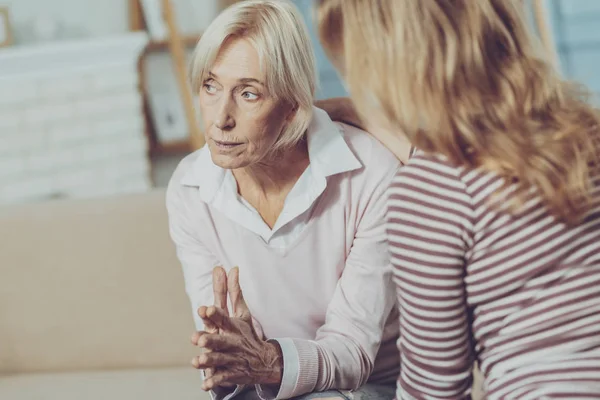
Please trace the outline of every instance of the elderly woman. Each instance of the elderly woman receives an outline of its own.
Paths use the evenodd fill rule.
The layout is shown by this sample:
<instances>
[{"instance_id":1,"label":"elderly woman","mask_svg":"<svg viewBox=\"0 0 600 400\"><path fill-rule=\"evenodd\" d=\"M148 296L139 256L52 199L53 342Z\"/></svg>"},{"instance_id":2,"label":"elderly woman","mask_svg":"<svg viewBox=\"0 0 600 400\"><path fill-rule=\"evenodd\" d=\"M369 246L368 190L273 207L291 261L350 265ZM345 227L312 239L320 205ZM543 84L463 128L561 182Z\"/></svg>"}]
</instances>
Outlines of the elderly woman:
<instances>
[{"instance_id":1,"label":"elderly woman","mask_svg":"<svg viewBox=\"0 0 600 400\"><path fill-rule=\"evenodd\" d=\"M320 0L320 32L324 43L346 79L355 102L364 119L386 143L403 135L419 149L393 181L389 207L389 237L400 309L402 369L398 386L398 399L470 399L472 360L477 359L484 376L487 399L565 399L600 398L600 114L584 96L585 92L564 81L541 55L526 27L522 0L379 0Z\"/></svg>"},{"instance_id":2,"label":"elderly woman","mask_svg":"<svg viewBox=\"0 0 600 400\"><path fill-rule=\"evenodd\" d=\"M204 350L192 363L205 372L203 388L219 399L238 395L268 399L284 399L302 395L343 398L352 390L370 398L393 399L395 378L398 373L397 318L385 229L387 188L399 165L393 154L373 138L358 129L333 122L324 111L313 107L315 84L315 62L307 32L297 10L286 0L251 0L238 3L224 11L206 30L196 49L192 71L193 88L198 95L205 128L206 146L182 160L172 178L166 195L171 235L183 268L186 287L198 331L192 341Z\"/></svg>"}]
</instances>

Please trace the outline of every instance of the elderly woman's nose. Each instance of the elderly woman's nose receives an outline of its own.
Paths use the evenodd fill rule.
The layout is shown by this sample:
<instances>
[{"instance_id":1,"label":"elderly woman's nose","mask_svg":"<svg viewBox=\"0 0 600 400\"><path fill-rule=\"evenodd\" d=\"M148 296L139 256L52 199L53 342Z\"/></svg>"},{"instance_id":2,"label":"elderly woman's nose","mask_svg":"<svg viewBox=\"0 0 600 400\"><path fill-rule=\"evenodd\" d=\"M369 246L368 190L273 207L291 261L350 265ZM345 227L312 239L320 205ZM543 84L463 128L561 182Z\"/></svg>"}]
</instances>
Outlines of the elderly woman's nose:
<instances>
[{"instance_id":1,"label":"elderly woman's nose","mask_svg":"<svg viewBox=\"0 0 600 400\"><path fill-rule=\"evenodd\" d=\"M218 105L214 118L214 123L217 128L222 129L232 128L234 124L234 120L232 116L232 103L230 99L222 99Z\"/></svg>"}]
</instances>

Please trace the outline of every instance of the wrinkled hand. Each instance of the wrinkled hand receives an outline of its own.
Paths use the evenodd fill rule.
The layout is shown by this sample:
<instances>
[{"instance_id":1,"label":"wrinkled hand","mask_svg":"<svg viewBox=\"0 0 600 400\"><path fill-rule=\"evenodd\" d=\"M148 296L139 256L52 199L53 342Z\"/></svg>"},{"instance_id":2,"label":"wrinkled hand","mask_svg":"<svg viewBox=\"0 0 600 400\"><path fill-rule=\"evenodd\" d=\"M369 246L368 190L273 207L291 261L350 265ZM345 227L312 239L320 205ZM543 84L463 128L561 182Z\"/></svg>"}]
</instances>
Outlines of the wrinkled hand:
<instances>
[{"instance_id":1,"label":"wrinkled hand","mask_svg":"<svg viewBox=\"0 0 600 400\"><path fill-rule=\"evenodd\" d=\"M214 267L212 275L214 302L214 306L220 308L228 316L227 297L227 275L225 271L222 267ZM217 334L219 330L217 326L213 324L211 320L208 319L203 321L204 323L205 332ZM197 345L199 337L201 336L202 332L195 332L191 337L192 344ZM214 373L214 368L208 368L204 370L205 379L211 378ZM196 358L192 359L192 365L195 366ZM234 385L223 384L221 386L225 387Z\"/></svg>"},{"instance_id":2,"label":"wrinkled hand","mask_svg":"<svg viewBox=\"0 0 600 400\"><path fill-rule=\"evenodd\" d=\"M194 367L211 371L210 376L206 376L203 385L203 390L210 390L219 386L250 384L260 384L267 385L280 384L283 371L283 362L280 348L276 343L266 342L259 337L253 325L253 319L244 299L239 283L239 269L236 267L231 270L227 279L227 291L232 305L233 317L228 315L226 304L227 295L223 303L222 285L219 286L219 297L217 301L217 290L215 286L215 306L199 308L198 313L203 320L207 329L199 333L193 338L198 346L206 350L203 354L194 358L193 363Z\"/></svg>"}]
</instances>

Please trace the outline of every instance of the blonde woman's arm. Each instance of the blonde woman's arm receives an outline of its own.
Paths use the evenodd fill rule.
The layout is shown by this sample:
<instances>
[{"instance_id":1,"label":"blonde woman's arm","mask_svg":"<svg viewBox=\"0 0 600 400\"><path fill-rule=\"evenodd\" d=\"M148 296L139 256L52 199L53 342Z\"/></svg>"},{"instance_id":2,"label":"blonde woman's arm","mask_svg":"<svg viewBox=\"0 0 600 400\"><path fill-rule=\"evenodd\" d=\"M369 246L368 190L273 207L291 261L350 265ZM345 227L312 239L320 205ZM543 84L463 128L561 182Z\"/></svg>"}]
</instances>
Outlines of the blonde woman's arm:
<instances>
[{"instance_id":1,"label":"blonde woman's arm","mask_svg":"<svg viewBox=\"0 0 600 400\"><path fill-rule=\"evenodd\" d=\"M400 339L401 367L397 399L467 399L471 397L473 357L471 341L471 331L464 280L465 272L465 254L471 243L473 218L470 196L466 193L464 184L457 176L457 169L422 155L416 155L406 167L402 168L392 185L388 210L388 237L400 312Z\"/></svg>"}]
</instances>

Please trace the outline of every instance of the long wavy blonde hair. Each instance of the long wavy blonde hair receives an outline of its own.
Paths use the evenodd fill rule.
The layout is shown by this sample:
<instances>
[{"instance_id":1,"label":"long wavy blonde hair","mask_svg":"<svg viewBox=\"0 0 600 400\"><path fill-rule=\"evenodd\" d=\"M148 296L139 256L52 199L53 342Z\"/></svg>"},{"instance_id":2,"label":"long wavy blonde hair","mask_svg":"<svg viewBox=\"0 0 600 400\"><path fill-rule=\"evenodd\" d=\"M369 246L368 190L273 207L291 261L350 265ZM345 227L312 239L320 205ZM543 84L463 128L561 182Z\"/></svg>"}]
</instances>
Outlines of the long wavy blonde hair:
<instances>
[{"instance_id":1,"label":"long wavy blonde hair","mask_svg":"<svg viewBox=\"0 0 600 400\"><path fill-rule=\"evenodd\" d=\"M592 174L598 169L600 152L600 115L590 104L586 90L562 79L540 53L540 45L528 31L521 0L319 0L317 16L320 36L326 51L345 79L356 107L361 115L376 115L397 131L404 133L413 144L424 151L443 154L459 165L487 168L505 176L507 184L519 182L518 199L523 201L531 186L535 187L553 214L567 223L577 223L592 206Z\"/></svg>"}]
</instances>

